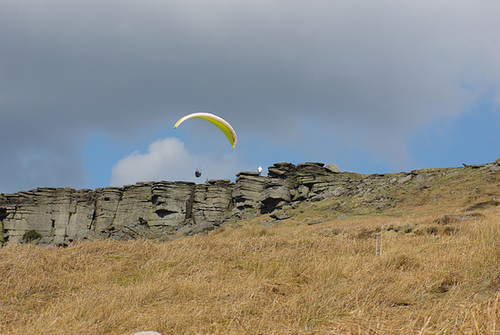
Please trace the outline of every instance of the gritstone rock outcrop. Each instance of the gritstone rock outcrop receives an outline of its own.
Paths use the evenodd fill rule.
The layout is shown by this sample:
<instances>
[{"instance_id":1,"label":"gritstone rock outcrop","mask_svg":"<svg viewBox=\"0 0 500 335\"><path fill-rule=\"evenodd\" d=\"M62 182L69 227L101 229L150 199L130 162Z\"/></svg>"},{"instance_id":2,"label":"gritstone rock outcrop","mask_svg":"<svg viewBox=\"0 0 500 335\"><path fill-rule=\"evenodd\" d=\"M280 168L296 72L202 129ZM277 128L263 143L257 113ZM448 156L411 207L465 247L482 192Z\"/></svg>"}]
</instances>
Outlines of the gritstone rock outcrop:
<instances>
[{"instance_id":1,"label":"gritstone rock outcrop","mask_svg":"<svg viewBox=\"0 0 500 335\"><path fill-rule=\"evenodd\" d=\"M271 212L293 206L304 201L314 202L330 198L347 199L354 196L361 197L367 205L380 209L394 206L397 201L388 190L413 185L417 187L430 187L438 175L452 174L461 169L480 169L486 173L496 173L500 171L500 159L493 163L456 168L419 170L408 173L365 175L339 171L337 165L329 165L325 167L323 163L307 163L295 165L290 163L277 163L268 168L268 176L264 177L254 172L239 172L234 183L227 180L213 180L203 184L184 182L149 182L121 187L110 187L93 190L77 190L69 188L39 188L34 190L0 195L0 245L24 243L28 236L38 236L37 244L63 246L75 241L91 239L115 239L154 238L166 240L175 236L196 234L213 229L228 221Z\"/></svg>"}]
</instances>

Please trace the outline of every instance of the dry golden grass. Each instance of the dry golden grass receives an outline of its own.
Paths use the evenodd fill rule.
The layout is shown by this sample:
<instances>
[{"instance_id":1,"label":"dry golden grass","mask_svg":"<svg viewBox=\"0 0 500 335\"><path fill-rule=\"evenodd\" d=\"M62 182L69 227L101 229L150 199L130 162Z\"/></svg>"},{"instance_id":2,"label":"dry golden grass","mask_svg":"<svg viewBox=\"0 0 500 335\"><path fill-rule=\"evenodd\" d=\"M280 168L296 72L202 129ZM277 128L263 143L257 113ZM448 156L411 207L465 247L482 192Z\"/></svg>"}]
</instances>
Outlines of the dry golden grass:
<instances>
[{"instance_id":1,"label":"dry golden grass","mask_svg":"<svg viewBox=\"0 0 500 335\"><path fill-rule=\"evenodd\" d=\"M268 217L261 217L203 235L162 243L143 240L128 242L90 242L74 244L66 248L46 248L30 245L8 246L0 249L0 334L130 334L140 330L154 330L167 334L500 334L500 206L492 206L479 211L481 215L446 229L435 222L442 216L468 206L468 202L454 200L447 203L400 207L387 215L375 214L337 219L330 217L327 209L302 207L291 219L266 227L261 222ZM326 221L312 225L306 223L322 217Z\"/></svg>"}]
</instances>

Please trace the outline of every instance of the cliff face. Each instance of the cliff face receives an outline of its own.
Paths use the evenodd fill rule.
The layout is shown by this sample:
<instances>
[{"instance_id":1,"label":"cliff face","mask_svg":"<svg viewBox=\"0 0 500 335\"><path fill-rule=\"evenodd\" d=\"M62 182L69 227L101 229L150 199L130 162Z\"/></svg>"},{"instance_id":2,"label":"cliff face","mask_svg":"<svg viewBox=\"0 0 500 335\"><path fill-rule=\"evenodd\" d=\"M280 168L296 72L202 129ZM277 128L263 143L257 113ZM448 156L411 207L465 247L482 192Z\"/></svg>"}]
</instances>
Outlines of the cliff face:
<instances>
[{"instance_id":1,"label":"cliff face","mask_svg":"<svg viewBox=\"0 0 500 335\"><path fill-rule=\"evenodd\" d=\"M3 243L19 243L23 241L23 235L32 229L41 235L41 244L65 245L73 241L88 239L110 238L125 239L138 236L149 237L158 237L176 233L180 228L197 230L202 226L207 228L221 223L231 203L232 184L227 181L215 181L208 185L199 185L183 182L161 182L143 183L122 187L112 187L94 190L83 190L47 188L40 188L32 191L0 196L0 214L2 218Z\"/></svg>"},{"instance_id":2,"label":"cliff face","mask_svg":"<svg viewBox=\"0 0 500 335\"><path fill-rule=\"evenodd\" d=\"M318 201L330 198L347 199L351 197L361 197L372 206L382 209L392 206L397 201L389 190L406 185L429 187L435 182L436 176L456 173L457 169L478 169L487 174L495 174L500 171L500 159L495 163L457 168L414 171L410 173L375 175L363 175L352 173L339 173L335 166L325 166L321 163L308 163L296 165L288 163L277 163L268 169L268 176L264 177L254 172L240 172L237 176L235 183L225 180L210 181L206 184L197 184L185 182L151 182L119 187L111 187L93 190L76 190L68 188L39 188L34 190L0 195L0 244L12 244L21 243L29 239L27 232L35 231L37 243L49 245L66 245L74 241L89 239L128 239L140 237L166 239L178 235L187 235L210 230L228 220L237 219L256 213L268 213L306 201Z\"/></svg>"}]
</instances>

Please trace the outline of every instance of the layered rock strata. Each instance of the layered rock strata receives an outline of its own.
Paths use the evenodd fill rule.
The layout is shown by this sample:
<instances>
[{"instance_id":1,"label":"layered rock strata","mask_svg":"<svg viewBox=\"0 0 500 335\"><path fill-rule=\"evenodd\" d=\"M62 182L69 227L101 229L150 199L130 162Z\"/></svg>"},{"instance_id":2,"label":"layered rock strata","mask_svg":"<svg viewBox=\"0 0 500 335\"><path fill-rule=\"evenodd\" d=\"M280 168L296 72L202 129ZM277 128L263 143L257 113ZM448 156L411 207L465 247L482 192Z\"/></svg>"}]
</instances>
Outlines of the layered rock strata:
<instances>
[{"instance_id":1,"label":"layered rock strata","mask_svg":"<svg viewBox=\"0 0 500 335\"><path fill-rule=\"evenodd\" d=\"M213 229L227 221L246 217L250 215L270 213L306 201L319 201L327 199L348 199L357 196L370 205L381 209L393 206L398 201L394 196L396 190L403 190L408 187L429 188L442 176L455 174L464 169L480 170L483 174L497 174L500 170L500 159L493 163L456 168L419 170L408 173L365 175L338 171L338 167L330 165L325 167L323 163L307 163L295 165L290 163L277 163L268 168L268 176L264 177L254 172L239 172L234 183L227 180L213 180L203 184L184 182L149 182L116 187L77 190L69 188L39 188L34 190L0 195L0 244L15 244L25 242L29 231L36 231L39 244L64 246L74 241L90 239L128 239L140 237L166 239L180 235L189 235Z\"/></svg>"}]
</instances>

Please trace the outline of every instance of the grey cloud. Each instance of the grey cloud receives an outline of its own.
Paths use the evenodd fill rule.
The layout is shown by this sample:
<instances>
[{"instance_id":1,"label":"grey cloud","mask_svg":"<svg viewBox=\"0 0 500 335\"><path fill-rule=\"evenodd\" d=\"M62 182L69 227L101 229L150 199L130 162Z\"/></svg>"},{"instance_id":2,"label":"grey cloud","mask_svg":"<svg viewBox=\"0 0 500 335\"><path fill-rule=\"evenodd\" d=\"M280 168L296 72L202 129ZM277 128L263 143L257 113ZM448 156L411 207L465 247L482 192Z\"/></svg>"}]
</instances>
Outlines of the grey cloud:
<instances>
[{"instance_id":1,"label":"grey cloud","mask_svg":"<svg viewBox=\"0 0 500 335\"><path fill-rule=\"evenodd\" d=\"M0 189L48 182L52 184L83 183L83 173L77 162L85 134L95 129L121 136L161 123L173 122L180 114L198 110L210 110L230 118L242 136L262 136L291 143L300 148L302 120L310 118L322 126L325 134L322 140L328 141L330 133L340 134L346 140L377 151L381 159L398 160L405 150L404 143L410 133L436 118L456 116L484 90L498 83L499 67L493 55L500 53L500 24L494 14L499 12L500 4L484 1L421 1L417 2L367 1L254 1L250 2L218 1L98 1L70 2L64 1L8 0L0 4L0 109L2 116L2 157L16 157L41 152L38 175L28 180L21 158L0 167L1 176ZM26 132L30 128L39 128L45 131ZM72 177L62 173L57 170L72 172Z\"/></svg>"}]
</instances>

